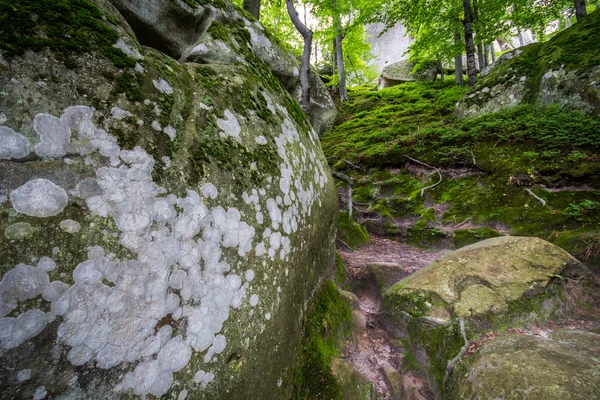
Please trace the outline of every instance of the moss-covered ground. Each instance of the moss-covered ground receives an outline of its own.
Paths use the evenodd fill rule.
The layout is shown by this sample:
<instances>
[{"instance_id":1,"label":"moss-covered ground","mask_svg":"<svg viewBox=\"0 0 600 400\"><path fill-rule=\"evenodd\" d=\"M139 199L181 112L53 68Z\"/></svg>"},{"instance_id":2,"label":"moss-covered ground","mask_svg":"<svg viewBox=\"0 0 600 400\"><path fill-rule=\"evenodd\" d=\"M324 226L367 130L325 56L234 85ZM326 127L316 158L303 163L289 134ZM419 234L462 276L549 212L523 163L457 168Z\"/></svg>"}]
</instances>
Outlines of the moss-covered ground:
<instances>
[{"instance_id":1,"label":"moss-covered ground","mask_svg":"<svg viewBox=\"0 0 600 400\"><path fill-rule=\"evenodd\" d=\"M524 105L496 113L465 120L455 120L453 112L455 104L466 92L466 88L454 86L452 82L415 82L381 90L368 87L356 88L350 91L350 99L342 108L336 126L322 137L323 148L333 168L351 176L355 182L353 199L361 213L358 220L367 221L367 229L420 246L458 247L502 234L537 236L557 244L591 266L600 265L600 119L556 107L541 108L531 105ZM546 201L545 206L530 193Z\"/></svg>"}]
</instances>

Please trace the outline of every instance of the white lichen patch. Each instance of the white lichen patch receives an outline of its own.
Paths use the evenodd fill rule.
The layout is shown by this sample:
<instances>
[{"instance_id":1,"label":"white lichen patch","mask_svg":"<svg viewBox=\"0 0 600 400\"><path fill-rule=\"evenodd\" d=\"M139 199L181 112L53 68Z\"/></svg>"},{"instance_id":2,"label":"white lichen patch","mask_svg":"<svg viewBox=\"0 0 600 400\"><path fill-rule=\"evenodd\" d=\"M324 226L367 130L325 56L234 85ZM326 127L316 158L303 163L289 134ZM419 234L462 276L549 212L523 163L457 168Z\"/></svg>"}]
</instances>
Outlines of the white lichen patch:
<instances>
[{"instance_id":1,"label":"white lichen patch","mask_svg":"<svg viewBox=\"0 0 600 400\"><path fill-rule=\"evenodd\" d=\"M34 148L37 155L42 158L58 158L63 156L66 154L71 135L71 131L67 125L57 117L47 114L37 114L34 119L34 129L40 137L40 142Z\"/></svg>"},{"instance_id":2,"label":"white lichen patch","mask_svg":"<svg viewBox=\"0 0 600 400\"><path fill-rule=\"evenodd\" d=\"M167 94L173 94L173 89L171 85L164 79L163 78L159 78L155 80L153 80L154 87L161 92Z\"/></svg>"},{"instance_id":3,"label":"white lichen patch","mask_svg":"<svg viewBox=\"0 0 600 400\"><path fill-rule=\"evenodd\" d=\"M65 190L47 179L38 178L30 181L10 192L10 200L14 209L18 212L27 215L37 217L48 217L56 215L62 212L68 203L68 196Z\"/></svg>"},{"instance_id":4,"label":"white lichen patch","mask_svg":"<svg viewBox=\"0 0 600 400\"><path fill-rule=\"evenodd\" d=\"M60 229L68 233L76 233L80 231L81 227L80 223L77 222L73 220L67 219L69 220L65 220L61 221L59 225Z\"/></svg>"},{"instance_id":5,"label":"white lichen patch","mask_svg":"<svg viewBox=\"0 0 600 400\"><path fill-rule=\"evenodd\" d=\"M238 120L234 114L229 110L224 110L224 119L217 119L217 124L219 128L223 131L225 135L230 136L235 138L239 138L241 131L241 127Z\"/></svg>"},{"instance_id":6,"label":"white lichen patch","mask_svg":"<svg viewBox=\"0 0 600 400\"><path fill-rule=\"evenodd\" d=\"M111 109L111 113L112 117L118 120L124 119L124 118L133 116L133 114L132 113L128 111L115 106Z\"/></svg>"},{"instance_id":7,"label":"white lichen patch","mask_svg":"<svg viewBox=\"0 0 600 400\"><path fill-rule=\"evenodd\" d=\"M137 60L141 60L144 59L144 58L140 52L135 48L133 48L126 43L122 38L119 38L115 44L112 46L119 49L124 52L127 56L131 57Z\"/></svg>"},{"instance_id":8,"label":"white lichen patch","mask_svg":"<svg viewBox=\"0 0 600 400\"><path fill-rule=\"evenodd\" d=\"M165 127L164 126L163 131L166 135L167 134L172 141L174 140L177 134L177 133L176 129L169 125Z\"/></svg>"},{"instance_id":9,"label":"white lichen patch","mask_svg":"<svg viewBox=\"0 0 600 400\"><path fill-rule=\"evenodd\" d=\"M31 378L31 370L29 369L23 369L17 372L17 381L21 382L26 381Z\"/></svg>"},{"instance_id":10,"label":"white lichen patch","mask_svg":"<svg viewBox=\"0 0 600 400\"><path fill-rule=\"evenodd\" d=\"M4 232L6 238L10 240L20 240L28 238L32 236L34 231L32 226L28 223L24 222L17 222L17 223L9 225Z\"/></svg>"},{"instance_id":11,"label":"white lichen patch","mask_svg":"<svg viewBox=\"0 0 600 400\"><path fill-rule=\"evenodd\" d=\"M22 135L16 132L10 128L5 126L0 126L0 160L20 159L26 156L30 153L30 141Z\"/></svg>"}]
</instances>

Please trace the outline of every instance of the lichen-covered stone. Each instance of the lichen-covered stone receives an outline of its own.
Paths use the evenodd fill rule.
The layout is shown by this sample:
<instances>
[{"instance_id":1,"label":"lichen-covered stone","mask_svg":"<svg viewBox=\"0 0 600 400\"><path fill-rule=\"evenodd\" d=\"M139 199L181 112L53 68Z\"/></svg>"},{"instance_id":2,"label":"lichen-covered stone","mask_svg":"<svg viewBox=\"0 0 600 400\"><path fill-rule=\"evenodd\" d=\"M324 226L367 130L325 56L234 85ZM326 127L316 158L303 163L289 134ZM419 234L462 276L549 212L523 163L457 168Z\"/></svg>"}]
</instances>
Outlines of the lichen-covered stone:
<instances>
[{"instance_id":1,"label":"lichen-covered stone","mask_svg":"<svg viewBox=\"0 0 600 400\"><path fill-rule=\"evenodd\" d=\"M452 390L449 398L454 399L476 398L481 399L514 399L518 398L539 399L589 399L596 398L600 392L600 334L578 330L558 329L550 332L543 331L541 335L535 336L526 334L518 335L504 335L484 342L481 348L474 354L469 356L460 364L453 375Z\"/></svg>"},{"instance_id":2,"label":"lichen-covered stone","mask_svg":"<svg viewBox=\"0 0 600 400\"><path fill-rule=\"evenodd\" d=\"M339 358L333 358L331 365L332 372L340 386L342 397L343 399L370 400L374 400L378 398L377 393L371 383L362 375L346 360Z\"/></svg>"},{"instance_id":3,"label":"lichen-covered stone","mask_svg":"<svg viewBox=\"0 0 600 400\"><path fill-rule=\"evenodd\" d=\"M71 11L78 10L109 35L91 36L87 52L41 46L10 53L10 65L0 67L0 110L3 116L2 132L12 139L0 165L0 230L12 239L0 241L0 365L0 388L5 397L62 396L76 398L182 397L199 398L287 398L291 389L294 350L300 335L303 314L332 260L338 198L317 138L299 107L255 53L249 37L239 59L253 59L253 63L210 64L182 63L153 48L140 46L124 15L106 1L66 0ZM192 8L238 19L243 17L231 4L193 6L177 0L167 7ZM34 4L38 11L56 6L51 0L15 1L12 7L21 11ZM56 21L49 19L40 22L27 44L44 34Z\"/></svg>"},{"instance_id":4,"label":"lichen-covered stone","mask_svg":"<svg viewBox=\"0 0 600 400\"><path fill-rule=\"evenodd\" d=\"M413 82L417 80L417 79L412 72L415 64L408 61L402 60L387 66L383 70L381 75L379 79L379 89L381 89L401 84L407 82Z\"/></svg>"},{"instance_id":5,"label":"lichen-covered stone","mask_svg":"<svg viewBox=\"0 0 600 400\"><path fill-rule=\"evenodd\" d=\"M595 115L600 114L600 55L597 44L600 39L600 12L593 12L587 18L560 33L545 43L535 43L502 55L494 67L482 74L482 78L465 96L456 106L456 116L461 117L471 117L496 111L522 103L535 103L543 105L556 104L562 107L579 110L585 113Z\"/></svg>"},{"instance_id":6,"label":"lichen-covered stone","mask_svg":"<svg viewBox=\"0 0 600 400\"><path fill-rule=\"evenodd\" d=\"M386 292L387 299L392 303L403 304L403 309L414 317L426 317L442 322L447 322L456 317L478 317L489 313L500 314L508 310L510 303L517 301L524 297L532 297L542 293L553 276L572 269L585 269L580 263L566 252L558 247L538 238L516 237L505 236L486 240L464 247L438 259L428 266L396 284Z\"/></svg>"},{"instance_id":7,"label":"lichen-covered stone","mask_svg":"<svg viewBox=\"0 0 600 400\"><path fill-rule=\"evenodd\" d=\"M394 322L409 334L408 347L425 372L434 392L445 396L448 375L461 351L465 351L467 340L479 337L490 330L501 330L511 327L529 326L535 323L542 324L551 319L555 321L569 315L581 315L582 307L595 307L598 299L593 300L598 288L591 274L583 265L562 249L538 238L504 236L485 240L455 251L438 259L423 269L397 283L385 292L384 309Z\"/></svg>"}]
</instances>

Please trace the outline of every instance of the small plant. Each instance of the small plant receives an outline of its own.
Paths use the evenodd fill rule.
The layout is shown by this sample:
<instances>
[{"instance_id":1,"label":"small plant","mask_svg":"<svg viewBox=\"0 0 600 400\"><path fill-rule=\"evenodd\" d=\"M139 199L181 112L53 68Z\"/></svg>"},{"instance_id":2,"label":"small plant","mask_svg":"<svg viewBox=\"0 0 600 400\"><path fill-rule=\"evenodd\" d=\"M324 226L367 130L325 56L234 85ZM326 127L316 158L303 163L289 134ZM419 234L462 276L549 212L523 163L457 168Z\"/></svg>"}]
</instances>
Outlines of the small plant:
<instances>
[{"instance_id":1,"label":"small plant","mask_svg":"<svg viewBox=\"0 0 600 400\"><path fill-rule=\"evenodd\" d=\"M566 210L567 214L572 217L581 222L592 222L600 219L600 203L592 200L584 200L579 203L570 203Z\"/></svg>"}]
</instances>

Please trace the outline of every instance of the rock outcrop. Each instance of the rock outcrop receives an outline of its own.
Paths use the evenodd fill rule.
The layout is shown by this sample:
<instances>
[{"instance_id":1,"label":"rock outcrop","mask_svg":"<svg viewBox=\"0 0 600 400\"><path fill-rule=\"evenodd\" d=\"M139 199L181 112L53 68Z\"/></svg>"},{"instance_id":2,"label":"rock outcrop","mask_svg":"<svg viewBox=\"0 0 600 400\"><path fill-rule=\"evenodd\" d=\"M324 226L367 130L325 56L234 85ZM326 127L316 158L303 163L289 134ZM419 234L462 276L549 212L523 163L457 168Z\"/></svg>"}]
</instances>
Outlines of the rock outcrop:
<instances>
[{"instance_id":1,"label":"rock outcrop","mask_svg":"<svg viewBox=\"0 0 600 400\"><path fill-rule=\"evenodd\" d=\"M0 43L0 232L5 236L0 245L0 387L4 397L126 398L149 396L175 398L288 398L291 388L294 349L299 338L303 312L333 261L337 207L336 192L316 134L301 110L276 77L264 54L267 38L263 29L228 2L171 1L167 2L116 1L95 0L15 1L1 13L12 29ZM231 55L205 65L181 60L180 54L202 45L202 40L227 46Z\"/></svg>"},{"instance_id":2,"label":"rock outcrop","mask_svg":"<svg viewBox=\"0 0 600 400\"><path fill-rule=\"evenodd\" d=\"M417 79L412 72L415 64L408 61L402 60L384 67L379 80L378 88L381 89L389 87L394 86L407 82L413 82L417 80Z\"/></svg>"},{"instance_id":3,"label":"rock outcrop","mask_svg":"<svg viewBox=\"0 0 600 400\"><path fill-rule=\"evenodd\" d=\"M596 398L600 392L600 337L598 333L563 328L554 330L540 330L537 335L527 334L502 335L485 342L477 353L467 358L456 370L452 398L459 399L475 398L482 399L507 399L520 398L543 399L557 399L566 398L576 400L584 400Z\"/></svg>"},{"instance_id":4,"label":"rock outcrop","mask_svg":"<svg viewBox=\"0 0 600 400\"><path fill-rule=\"evenodd\" d=\"M385 293L384 309L396 324L409 334L408 351L419 360L433 388L439 390L438 395L444 392L453 367L466 351L467 340L477 339L490 330L529 326L576 315L585 304L592 306L598 301L589 296L597 291L598 285L592 275L584 266L563 250L541 239L509 236L490 239L465 247L442 257L423 269L394 285Z\"/></svg>"},{"instance_id":5,"label":"rock outcrop","mask_svg":"<svg viewBox=\"0 0 600 400\"><path fill-rule=\"evenodd\" d=\"M237 12L232 13L221 0L211 4L192 0L167 2L156 0L147 1L135 0L111 0L127 21L139 39L141 44L149 46L159 50L183 63L190 62L205 64L223 64L240 63L251 64L262 61L288 92L295 96L299 95L299 82L300 66L295 57L281 46L277 39L268 33L262 25L250 17ZM311 106L309 110L309 119L317 133L321 134L330 129L337 114L336 108L325 86L315 74L311 79ZM252 47L250 53L244 43L250 43Z\"/></svg>"},{"instance_id":6,"label":"rock outcrop","mask_svg":"<svg viewBox=\"0 0 600 400\"><path fill-rule=\"evenodd\" d=\"M456 107L456 116L461 117L471 117L524 103L533 103L543 105L555 104L561 107L576 109L589 114L600 114L600 52L597 45L600 38L600 12L593 12L572 27L558 34L546 43L534 43L505 54L501 56L498 63L491 69L482 74L482 78Z\"/></svg>"}]
</instances>

